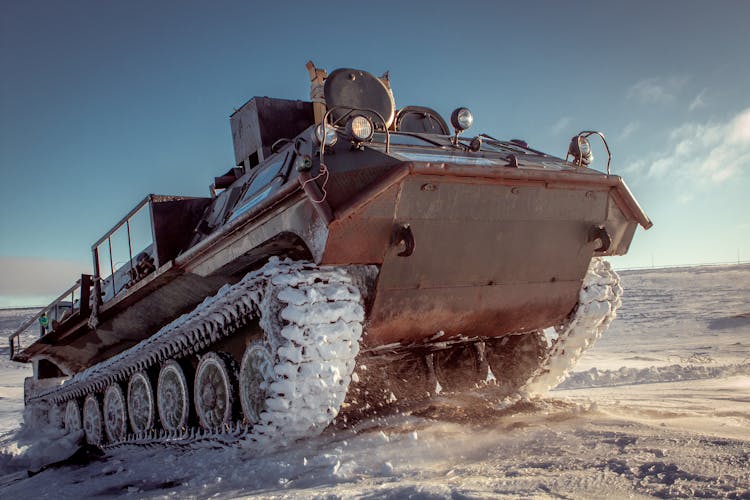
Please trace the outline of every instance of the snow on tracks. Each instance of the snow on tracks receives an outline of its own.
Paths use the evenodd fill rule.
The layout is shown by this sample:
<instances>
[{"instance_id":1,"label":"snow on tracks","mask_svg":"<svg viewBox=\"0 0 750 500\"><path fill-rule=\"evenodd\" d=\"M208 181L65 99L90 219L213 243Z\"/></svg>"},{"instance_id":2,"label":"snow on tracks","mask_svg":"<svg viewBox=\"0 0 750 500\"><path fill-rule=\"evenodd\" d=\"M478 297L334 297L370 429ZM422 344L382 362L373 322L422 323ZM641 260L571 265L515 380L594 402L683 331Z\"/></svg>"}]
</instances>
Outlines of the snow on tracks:
<instances>
[{"instance_id":1,"label":"snow on tracks","mask_svg":"<svg viewBox=\"0 0 750 500\"><path fill-rule=\"evenodd\" d=\"M615 317L617 308L621 305L622 289L618 275L612 270L608 261L595 257L591 262L583 283L574 315L562 329L548 352L546 359L521 389L525 394L539 394L544 393L561 382L587 349L601 336Z\"/></svg>"},{"instance_id":2,"label":"snow on tracks","mask_svg":"<svg viewBox=\"0 0 750 500\"><path fill-rule=\"evenodd\" d=\"M247 275L238 283L222 287L216 295L207 298L191 312L178 318L135 346L74 376L60 387L34 396L30 402L54 405L104 389L113 382L124 380L133 373L173 358L196 354L251 320L260 317L261 326L265 331L269 351L279 356L271 380L267 381L268 395L267 410L261 414L261 421L250 430L239 427L211 432L195 432L191 429L171 434L153 433L147 436L129 436L126 441L136 443L167 440L185 441L229 433L234 436L244 435L252 440L266 443L271 439L283 441L319 433L335 417L346 393L359 346L364 314L360 293L345 270L336 268L319 268L313 264L273 258L265 266Z\"/></svg>"}]
</instances>

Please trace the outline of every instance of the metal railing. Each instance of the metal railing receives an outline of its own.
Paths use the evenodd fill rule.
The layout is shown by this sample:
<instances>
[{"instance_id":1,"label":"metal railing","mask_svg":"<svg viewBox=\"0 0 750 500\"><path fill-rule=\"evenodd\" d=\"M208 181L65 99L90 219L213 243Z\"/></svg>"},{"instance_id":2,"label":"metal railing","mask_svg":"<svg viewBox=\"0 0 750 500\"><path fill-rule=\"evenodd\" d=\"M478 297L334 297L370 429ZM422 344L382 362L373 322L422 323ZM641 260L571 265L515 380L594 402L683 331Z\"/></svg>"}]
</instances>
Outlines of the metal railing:
<instances>
[{"instance_id":1,"label":"metal railing","mask_svg":"<svg viewBox=\"0 0 750 500\"><path fill-rule=\"evenodd\" d=\"M153 216L151 210L152 196L148 195L140 202L126 215L98 240L92 246L94 270L94 279L99 289L97 297L106 295L105 301L112 298L122 291L135 273L136 260L133 255L146 250L156 262L156 267L159 266L158 257L153 229ZM132 230L132 222L142 209L148 209L148 222L151 239L150 245L142 249L134 249ZM127 254L119 257L124 258L124 262L114 257L113 250L113 237L117 236L120 231L124 231L127 241ZM103 256L99 249L106 244L105 253ZM123 269L128 265L130 269ZM103 266L105 270L103 274Z\"/></svg>"},{"instance_id":2,"label":"metal railing","mask_svg":"<svg viewBox=\"0 0 750 500\"><path fill-rule=\"evenodd\" d=\"M92 284L91 275L83 275L80 279L51 303L39 311L32 317L23 323L15 332L8 336L10 348L10 358L14 359L16 355L22 348L20 336L43 316L47 314L48 324L46 328L40 327L40 338L56 330L59 326L75 316L87 315L90 310L90 305L89 301Z\"/></svg>"}]
</instances>

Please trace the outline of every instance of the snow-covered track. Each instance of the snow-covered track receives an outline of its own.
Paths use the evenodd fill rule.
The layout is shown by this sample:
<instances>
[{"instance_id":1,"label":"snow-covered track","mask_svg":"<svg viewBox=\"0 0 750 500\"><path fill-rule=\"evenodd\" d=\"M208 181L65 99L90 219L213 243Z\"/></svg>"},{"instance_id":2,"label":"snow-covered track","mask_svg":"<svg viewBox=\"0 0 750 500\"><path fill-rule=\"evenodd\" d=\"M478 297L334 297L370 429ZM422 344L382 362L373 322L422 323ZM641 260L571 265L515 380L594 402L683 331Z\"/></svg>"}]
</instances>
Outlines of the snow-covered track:
<instances>
[{"instance_id":1,"label":"snow-covered track","mask_svg":"<svg viewBox=\"0 0 750 500\"><path fill-rule=\"evenodd\" d=\"M241 363L238 371L234 366L231 400L242 402L242 416L216 420L185 421L167 430L154 426L142 432L132 431L109 439L105 446L170 444L181 445L207 440L252 443L262 448L320 434L337 415L346 397L358 353L364 318L362 294L345 268L321 268L311 263L273 259L263 267L248 274L235 285L227 285L187 314L178 318L132 348L73 377L62 385L29 398L29 403L62 407L91 395L101 395L113 386L125 386L132 377L191 356L201 355L204 360L212 355L212 346L252 321L258 321L265 335L249 340ZM559 384L585 351L600 337L614 318L621 301L622 289L617 275L603 259L593 259L583 282L577 306L529 379L522 384L520 392L525 395L542 393ZM197 391L190 404L198 404Z\"/></svg>"},{"instance_id":2,"label":"snow-covered track","mask_svg":"<svg viewBox=\"0 0 750 500\"><path fill-rule=\"evenodd\" d=\"M191 312L176 319L142 342L118 355L76 375L57 388L36 394L29 398L29 404L61 406L91 394L101 394L114 384L126 384L131 376L167 362L210 351L211 346L250 322L259 320L265 335L252 343L260 345L267 358L266 367L258 381L259 394L251 397L259 400L257 418L238 420L220 429L182 428L170 432L152 429L146 432L128 434L122 439L109 445L134 444L153 444L161 442L189 442L223 436L236 440L240 437L266 444L270 439L280 442L318 434L334 419L346 395L357 355L364 317L361 294L346 269L319 267L311 263L272 258L265 266L248 274L236 284L223 286L217 294L206 299Z\"/></svg>"},{"instance_id":3,"label":"snow-covered track","mask_svg":"<svg viewBox=\"0 0 750 500\"><path fill-rule=\"evenodd\" d=\"M102 446L103 449L114 449L128 446L147 447L156 447L163 446L178 447L199 446L203 444L210 447L227 447L247 442L252 436L252 427L237 422L234 426L217 429L205 429L197 427L192 427L174 432L169 432L162 429L149 431L144 433L132 433L123 439L115 442L111 442Z\"/></svg>"},{"instance_id":4,"label":"snow-covered track","mask_svg":"<svg viewBox=\"0 0 750 500\"><path fill-rule=\"evenodd\" d=\"M594 258L591 262L579 293L579 300L573 313L565 324L558 329L558 336L553 342L539 367L522 387L521 392L526 395L543 394L561 383L583 354L589 348L598 340L616 316L616 311L621 305L622 289L619 276L612 269L609 262L601 258Z\"/></svg>"}]
</instances>

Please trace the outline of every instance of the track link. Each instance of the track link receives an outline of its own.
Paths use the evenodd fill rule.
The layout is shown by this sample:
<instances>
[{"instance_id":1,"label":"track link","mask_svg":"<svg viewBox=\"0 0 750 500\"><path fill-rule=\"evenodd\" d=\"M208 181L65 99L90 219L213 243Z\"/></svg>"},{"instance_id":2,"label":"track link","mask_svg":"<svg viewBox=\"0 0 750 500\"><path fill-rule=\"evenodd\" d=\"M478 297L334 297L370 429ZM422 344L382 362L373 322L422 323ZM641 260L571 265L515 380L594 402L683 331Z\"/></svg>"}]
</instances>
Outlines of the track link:
<instances>
[{"instance_id":1,"label":"track link","mask_svg":"<svg viewBox=\"0 0 750 500\"><path fill-rule=\"evenodd\" d=\"M579 293L579 301L573 313L565 324L558 329L558 336L553 342L539 367L522 387L520 392L525 395L536 395L545 393L562 382L586 350L598 340L616 316L616 311L621 305L622 289L619 276L613 271L609 262L601 258L594 258L591 262Z\"/></svg>"},{"instance_id":2,"label":"track link","mask_svg":"<svg viewBox=\"0 0 750 500\"><path fill-rule=\"evenodd\" d=\"M360 292L345 268L321 268L311 263L273 258L265 266L248 274L236 284L223 286L217 294L206 299L191 312L176 319L145 340L125 351L74 376L59 387L29 397L28 404L35 406L59 407L90 394L101 394L110 384L126 382L131 375L170 360L198 354L251 321L259 319L265 334L263 341L272 355L273 369L264 380L266 409L252 426L240 420L219 429L187 428L171 432L153 429L147 432L127 434L121 441L107 443L104 448L128 444L145 445L164 443L185 444L206 439L251 442L267 445L271 442L280 443L320 433L336 415L345 397L358 351L364 315Z\"/></svg>"},{"instance_id":3,"label":"track link","mask_svg":"<svg viewBox=\"0 0 750 500\"><path fill-rule=\"evenodd\" d=\"M241 420L215 429L189 427L170 432L158 429L128 434L120 441L107 443L103 447L168 445L183 446L205 443L206 447L250 443L264 449L296 439L317 435L335 418L344 401L354 370L364 318L361 293L344 268L319 268L311 263L272 259L266 266L247 275L237 284L224 287L189 313L175 320L132 348L73 377L61 386L29 398L29 404L60 407L94 393L101 393L111 384L126 381L131 375L170 360L198 354L251 321L258 319L266 334L263 341L269 353L273 353L273 368L264 379L263 386L267 396L267 406L253 426ZM544 393L560 383L586 350L600 337L615 317L622 293L619 277L605 260L597 258L592 260L583 282L577 306L554 340L531 377L521 386L520 393L526 396Z\"/></svg>"}]
</instances>

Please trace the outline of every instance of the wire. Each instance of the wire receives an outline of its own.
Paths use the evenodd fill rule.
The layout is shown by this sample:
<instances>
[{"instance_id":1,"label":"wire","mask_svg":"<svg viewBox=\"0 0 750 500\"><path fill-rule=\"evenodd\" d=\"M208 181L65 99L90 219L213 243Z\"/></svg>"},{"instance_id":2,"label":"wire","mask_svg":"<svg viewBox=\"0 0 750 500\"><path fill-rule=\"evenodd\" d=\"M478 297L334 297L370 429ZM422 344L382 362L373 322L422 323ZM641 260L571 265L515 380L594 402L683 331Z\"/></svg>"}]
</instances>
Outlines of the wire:
<instances>
[{"instance_id":1,"label":"wire","mask_svg":"<svg viewBox=\"0 0 750 500\"><path fill-rule=\"evenodd\" d=\"M326 165L321 160L319 172L315 177L311 177L302 183L303 190L308 183L314 182L322 178L322 185L319 186L322 192L322 197L318 200L311 197L310 199L313 203L320 204L324 203L327 197L327 192L326 188L329 178L329 171Z\"/></svg>"},{"instance_id":2,"label":"wire","mask_svg":"<svg viewBox=\"0 0 750 500\"><path fill-rule=\"evenodd\" d=\"M323 139L320 144L319 154L320 162L319 174L306 180L302 184L303 189L308 183L316 181L323 178L322 183L319 187L322 192L322 197L318 200L310 198L313 203L320 204L325 203L327 196L327 192L326 187L330 178L330 174L328 169L324 162L325 148L325 136L327 127L333 127L338 123L355 111L365 111L370 112L377 116L383 124L386 137L386 153L388 153L390 144L390 134L385 120L381 114L375 110L367 108L362 109L339 106L335 106L327 110L324 116L321 124L323 127ZM330 125L328 125L329 117L334 110L343 109L349 110L336 120Z\"/></svg>"}]
</instances>

